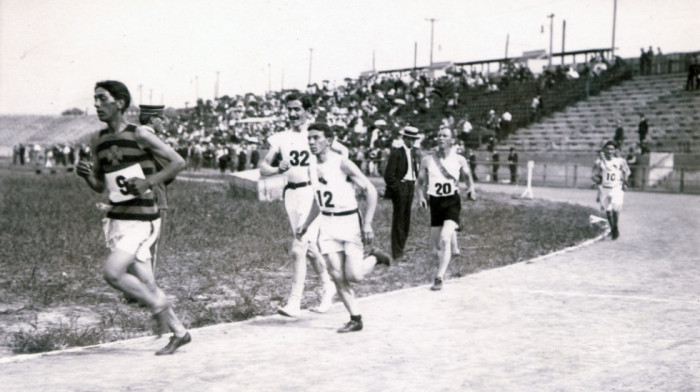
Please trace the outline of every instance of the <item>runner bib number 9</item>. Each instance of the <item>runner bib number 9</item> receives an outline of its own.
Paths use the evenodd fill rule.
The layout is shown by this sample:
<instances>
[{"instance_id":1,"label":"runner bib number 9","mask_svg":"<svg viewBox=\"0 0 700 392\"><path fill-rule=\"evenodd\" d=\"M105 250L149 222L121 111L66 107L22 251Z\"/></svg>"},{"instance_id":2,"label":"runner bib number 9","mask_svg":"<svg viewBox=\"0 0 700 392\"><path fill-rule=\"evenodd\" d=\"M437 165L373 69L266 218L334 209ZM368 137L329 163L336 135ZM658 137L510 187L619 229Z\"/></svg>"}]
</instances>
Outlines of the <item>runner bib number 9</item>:
<instances>
[{"instance_id":1,"label":"runner bib number 9","mask_svg":"<svg viewBox=\"0 0 700 392\"><path fill-rule=\"evenodd\" d=\"M109 200L114 203L118 203L134 199L136 196L128 193L127 188L127 179L134 178L140 178L145 179L145 176L141 167L139 164L135 164L128 167L109 173L105 173L105 180L109 196ZM146 193L152 192L149 189Z\"/></svg>"}]
</instances>

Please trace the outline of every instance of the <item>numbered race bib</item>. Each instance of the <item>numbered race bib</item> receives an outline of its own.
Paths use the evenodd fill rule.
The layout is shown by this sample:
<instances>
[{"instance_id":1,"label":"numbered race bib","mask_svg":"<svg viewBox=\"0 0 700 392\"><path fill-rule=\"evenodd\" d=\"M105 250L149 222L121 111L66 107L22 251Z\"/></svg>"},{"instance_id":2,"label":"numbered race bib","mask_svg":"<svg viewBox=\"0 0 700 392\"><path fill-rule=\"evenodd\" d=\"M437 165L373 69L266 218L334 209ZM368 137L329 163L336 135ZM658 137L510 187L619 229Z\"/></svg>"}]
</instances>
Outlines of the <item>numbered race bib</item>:
<instances>
[{"instance_id":1,"label":"numbered race bib","mask_svg":"<svg viewBox=\"0 0 700 392\"><path fill-rule=\"evenodd\" d=\"M141 166L137 163L110 173L105 173L105 179L109 195L109 200L113 203L119 203L137 198L137 196L128 193L127 188L127 180L131 178L137 178L146 179ZM149 189L146 193L151 193Z\"/></svg>"}]
</instances>

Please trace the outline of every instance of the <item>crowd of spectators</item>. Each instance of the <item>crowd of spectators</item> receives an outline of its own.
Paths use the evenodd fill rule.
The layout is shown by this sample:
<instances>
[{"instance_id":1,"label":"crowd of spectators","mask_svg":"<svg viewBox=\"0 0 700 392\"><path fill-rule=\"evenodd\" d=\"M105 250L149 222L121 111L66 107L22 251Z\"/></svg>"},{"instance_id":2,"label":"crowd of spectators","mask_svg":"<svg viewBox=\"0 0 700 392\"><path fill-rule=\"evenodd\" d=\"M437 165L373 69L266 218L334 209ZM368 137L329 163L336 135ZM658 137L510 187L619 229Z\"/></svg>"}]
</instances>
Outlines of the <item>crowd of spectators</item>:
<instances>
[{"instance_id":1,"label":"crowd of spectators","mask_svg":"<svg viewBox=\"0 0 700 392\"><path fill-rule=\"evenodd\" d=\"M305 91L290 90L272 91L266 94L224 95L211 100L198 100L193 107L166 110L167 123L162 138L173 146L187 161L189 170L198 170L204 167L235 171L255 168L268 136L286 127L286 112L282 104L285 96L292 92L305 94L313 103L312 114L316 121L325 121L335 129L339 141L349 148L351 157L366 173L381 175L391 148L400 145L399 130L408 124L421 129L422 136L418 148L433 148L435 135L441 127L456 128L461 151L487 144L491 146L503 141L517 128L538 120L546 113L543 102L553 100L559 89L567 89L569 81L595 79L605 74L611 64L601 55L574 66L558 66L536 75L525 65L515 62L502 63L497 72L483 73L474 68L450 66L436 77L421 70L373 73L333 84L328 81L307 86ZM619 66L622 61L618 58L613 67Z\"/></svg>"},{"instance_id":2,"label":"crowd of spectators","mask_svg":"<svg viewBox=\"0 0 700 392\"><path fill-rule=\"evenodd\" d=\"M400 144L398 132L405 125L417 126L423 134L420 148L432 148L437 131L442 127L455 127L463 147L477 148L483 144L503 141L518 127L540 119L544 112L543 93L554 90L572 80L597 78L613 66L601 55L575 66L556 66L535 76L527 66L513 62L502 64L499 71L489 74L458 67L447 68L439 78L417 71L374 73L354 79L347 78L337 85L326 81L308 86L305 91L290 90L269 92L264 95L251 94L231 96L225 95L212 100L198 100L195 107L169 111L170 121L165 137L196 168L203 165L213 167L250 168L256 165L250 159L265 147L265 138L285 127L284 96L292 92L306 94L313 103L312 113L317 121L325 121L335 129L339 140L350 149L351 157L368 173L380 173L388 156L389 148ZM249 160L244 166L239 165L243 153Z\"/></svg>"},{"instance_id":3,"label":"crowd of spectators","mask_svg":"<svg viewBox=\"0 0 700 392\"><path fill-rule=\"evenodd\" d=\"M45 168L54 174L57 167L62 166L66 168L71 168L80 160L90 158L90 147L85 144L71 144L65 143L46 146L37 143L29 144L20 144L13 146L12 162L14 165L31 166L40 174Z\"/></svg>"}]
</instances>

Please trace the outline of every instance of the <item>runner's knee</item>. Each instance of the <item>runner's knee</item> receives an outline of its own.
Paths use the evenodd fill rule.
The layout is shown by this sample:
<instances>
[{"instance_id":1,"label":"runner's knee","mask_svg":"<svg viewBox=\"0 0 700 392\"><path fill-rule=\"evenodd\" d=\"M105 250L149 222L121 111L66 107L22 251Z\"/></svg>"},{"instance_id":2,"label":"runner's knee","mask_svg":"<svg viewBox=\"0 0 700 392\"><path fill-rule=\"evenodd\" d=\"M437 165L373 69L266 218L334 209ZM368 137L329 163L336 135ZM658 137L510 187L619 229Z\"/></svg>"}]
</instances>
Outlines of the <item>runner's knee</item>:
<instances>
[{"instance_id":1,"label":"runner's knee","mask_svg":"<svg viewBox=\"0 0 700 392\"><path fill-rule=\"evenodd\" d=\"M295 240L292 246L291 252L293 256L295 259L306 258L308 249L308 245Z\"/></svg>"}]
</instances>

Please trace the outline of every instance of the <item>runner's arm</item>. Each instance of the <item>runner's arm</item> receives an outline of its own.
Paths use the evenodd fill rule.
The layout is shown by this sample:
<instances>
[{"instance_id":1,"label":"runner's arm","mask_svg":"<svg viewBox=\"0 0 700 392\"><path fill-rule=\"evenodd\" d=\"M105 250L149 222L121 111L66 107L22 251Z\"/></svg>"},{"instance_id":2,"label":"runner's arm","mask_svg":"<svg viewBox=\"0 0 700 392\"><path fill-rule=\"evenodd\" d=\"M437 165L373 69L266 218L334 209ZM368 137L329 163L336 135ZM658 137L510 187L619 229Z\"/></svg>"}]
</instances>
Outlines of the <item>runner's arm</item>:
<instances>
[{"instance_id":1,"label":"runner's arm","mask_svg":"<svg viewBox=\"0 0 700 392\"><path fill-rule=\"evenodd\" d=\"M308 228L320 213L320 209L315 201L314 201L308 214L306 219L297 229L295 235L299 240L305 234Z\"/></svg>"},{"instance_id":2,"label":"runner's arm","mask_svg":"<svg viewBox=\"0 0 700 392\"><path fill-rule=\"evenodd\" d=\"M97 144L99 137L99 133L95 133L91 138L90 144L92 151L92 162L84 161L79 161L76 170L77 174L85 180L92 190L98 193L102 193L106 189L106 185L104 181L104 173L101 167L97 153Z\"/></svg>"},{"instance_id":3,"label":"runner's arm","mask_svg":"<svg viewBox=\"0 0 700 392\"><path fill-rule=\"evenodd\" d=\"M374 235L372 227L372 222L376 209L378 198L376 189L369 179L368 179L354 163L347 158L343 158L341 162L341 169L350 179L366 196L366 206L363 216L363 225L362 230L363 234L363 238L368 244L372 242Z\"/></svg>"},{"instance_id":4,"label":"runner's arm","mask_svg":"<svg viewBox=\"0 0 700 392\"><path fill-rule=\"evenodd\" d=\"M281 154L279 146L277 140L273 137L276 135L272 135L268 140L270 147L264 158L260 164L260 172L261 176L266 177L275 175L283 173L289 169L289 161L281 160L278 167L273 166L273 162L275 161L275 157L279 154Z\"/></svg>"},{"instance_id":5,"label":"runner's arm","mask_svg":"<svg viewBox=\"0 0 700 392\"><path fill-rule=\"evenodd\" d=\"M183 158L169 145L164 142L154 133L144 126L137 126L135 134L135 138L138 144L143 148L151 151L160 163L165 163L162 169L145 179L135 178L129 179L133 193L141 195L153 186L175 178L179 172L185 168L186 164Z\"/></svg>"},{"instance_id":6,"label":"runner's arm","mask_svg":"<svg viewBox=\"0 0 700 392\"><path fill-rule=\"evenodd\" d=\"M475 200L476 198L475 190L474 185L473 178L466 159L462 155L458 156L458 160L460 164L460 170L464 177L467 181L468 188L466 194L468 199Z\"/></svg>"},{"instance_id":7,"label":"runner's arm","mask_svg":"<svg viewBox=\"0 0 700 392\"><path fill-rule=\"evenodd\" d=\"M417 199L420 207L425 209L427 206L427 195L426 197L428 182L428 173L427 171L428 159L432 159L430 155L429 155L422 158L419 169L418 173L418 177L415 190Z\"/></svg>"}]
</instances>

